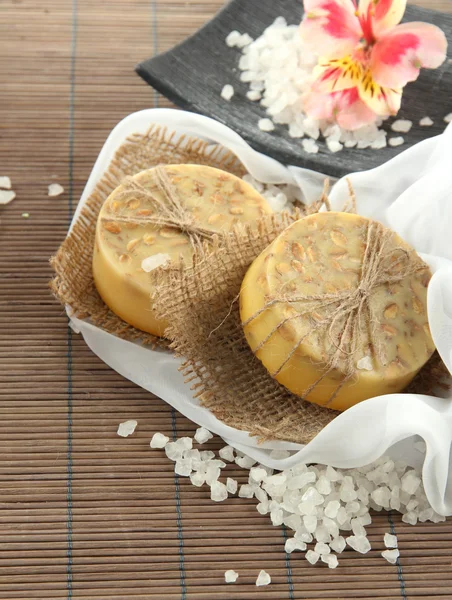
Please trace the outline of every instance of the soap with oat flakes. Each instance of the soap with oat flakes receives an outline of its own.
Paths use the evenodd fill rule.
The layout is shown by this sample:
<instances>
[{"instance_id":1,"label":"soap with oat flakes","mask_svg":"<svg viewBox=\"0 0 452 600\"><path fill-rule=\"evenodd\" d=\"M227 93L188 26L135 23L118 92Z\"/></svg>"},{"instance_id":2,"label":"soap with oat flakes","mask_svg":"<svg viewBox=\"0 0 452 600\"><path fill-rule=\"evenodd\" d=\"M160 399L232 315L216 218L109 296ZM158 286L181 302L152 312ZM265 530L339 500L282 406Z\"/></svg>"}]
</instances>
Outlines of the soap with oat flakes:
<instances>
[{"instance_id":1,"label":"soap with oat flakes","mask_svg":"<svg viewBox=\"0 0 452 600\"><path fill-rule=\"evenodd\" d=\"M295 394L317 404L341 411L365 399L403 390L432 355L435 349L429 328L427 314L427 288L431 275L429 268L409 245L396 234L380 224L358 215L345 213L323 212L298 220L280 234L266 250L252 263L243 281L240 298L240 315L249 346L274 378Z\"/></svg>"},{"instance_id":2,"label":"soap with oat flakes","mask_svg":"<svg viewBox=\"0 0 452 600\"><path fill-rule=\"evenodd\" d=\"M93 256L93 274L96 287L100 295L109 308L126 322L141 330L159 336L163 336L166 324L157 318L153 311L151 298L153 288L147 266L168 263L178 265L181 255L189 264L194 253L191 235L183 223L190 221L199 227L206 236L228 230L237 223L253 223L261 216L272 212L264 198L246 182L231 174L212 167L201 165L168 165L147 170L135 175L127 185L123 184L113 191L102 206L98 218ZM173 226L172 218L164 225L157 225L151 221L156 217L168 219L168 208L182 219L182 226ZM161 186L162 176L168 182L169 190ZM208 238L200 236L199 240L203 241ZM173 202L178 205L174 210Z\"/></svg>"}]
</instances>

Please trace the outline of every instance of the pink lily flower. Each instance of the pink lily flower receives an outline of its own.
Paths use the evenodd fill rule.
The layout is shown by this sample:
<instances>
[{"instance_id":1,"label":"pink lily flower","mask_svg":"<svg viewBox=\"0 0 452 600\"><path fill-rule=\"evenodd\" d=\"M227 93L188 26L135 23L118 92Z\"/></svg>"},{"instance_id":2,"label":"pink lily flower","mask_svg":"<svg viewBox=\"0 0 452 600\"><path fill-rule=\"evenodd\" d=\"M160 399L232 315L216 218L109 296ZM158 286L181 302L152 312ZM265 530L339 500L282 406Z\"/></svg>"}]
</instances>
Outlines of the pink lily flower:
<instances>
[{"instance_id":1,"label":"pink lily flower","mask_svg":"<svg viewBox=\"0 0 452 600\"><path fill-rule=\"evenodd\" d=\"M406 0L304 0L305 15L300 27L303 40L315 52L323 54L314 70L315 82L305 104L305 110L310 114L331 114L338 122L346 120L349 129L355 129L367 123L373 122L378 116L385 117L396 114L400 108L403 88L409 82L416 80L421 68L435 69L445 61L447 49L447 40L442 30L431 24L419 22L399 24L406 9ZM341 120L340 115L344 110L346 114Z\"/></svg>"}]
</instances>

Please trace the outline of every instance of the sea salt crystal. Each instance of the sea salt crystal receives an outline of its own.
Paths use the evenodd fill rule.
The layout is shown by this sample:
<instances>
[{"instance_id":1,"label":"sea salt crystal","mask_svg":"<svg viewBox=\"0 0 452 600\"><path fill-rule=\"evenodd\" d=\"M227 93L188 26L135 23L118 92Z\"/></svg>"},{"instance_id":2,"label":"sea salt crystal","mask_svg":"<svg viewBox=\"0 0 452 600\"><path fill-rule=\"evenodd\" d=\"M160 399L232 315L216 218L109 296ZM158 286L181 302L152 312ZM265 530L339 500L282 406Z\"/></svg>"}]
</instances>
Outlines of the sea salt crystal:
<instances>
[{"instance_id":1,"label":"sea salt crystal","mask_svg":"<svg viewBox=\"0 0 452 600\"><path fill-rule=\"evenodd\" d=\"M170 255L166 253L157 253L156 255L150 256L146 258L142 261L141 266L142 270L148 273L154 270L159 267L166 265L171 259Z\"/></svg>"},{"instance_id":2,"label":"sea salt crystal","mask_svg":"<svg viewBox=\"0 0 452 600\"><path fill-rule=\"evenodd\" d=\"M329 501L325 508L325 515L329 518L334 519L336 518L341 505L339 501Z\"/></svg>"},{"instance_id":3,"label":"sea salt crystal","mask_svg":"<svg viewBox=\"0 0 452 600\"><path fill-rule=\"evenodd\" d=\"M237 44L241 39L241 33L235 30L230 32L226 38L226 44L230 47L235 47Z\"/></svg>"},{"instance_id":4,"label":"sea salt crystal","mask_svg":"<svg viewBox=\"0 0 452 600\"><path fill-rule=\"evenodd\" d=\"M258 487L255 487L255 498L261 502L266 502L268 501L268 497L267 494L261 487L257 486Z\"/></svg>"},{"instance_id":5,"label":"sea salt crystal","mask_svg":"<svg viewBox=\"0 0 452 600\"><path fill-rule=\"evenodd\" d=\"M319 506L323 504L324 500L323 496L318 492L316 488L311 486L307 489L305 493L303 494L301 499L303 503L308 502L312 502L315 506Z\"/></svg>"},{"instance_id":6,"label":"sea salt crystal","mask_svg":"<svg viewBox=\"0 0 452 600\"><path fill-rule=\"evenodd\" d=\"M272 523L274 526L278 526L282 525L284 517L284 513L282 508L275 508L270 511L270 516Z\"/></svg>"},{"instance_id":7,"label":"sea salt crystal","mask_svg":"<svg viewBox=\"0 0 452 600\"><path fill-rule=\"evenodd\" d=\"M240 487L238 495L241 498L253 498L254 496L255 488L256 490L255 486L249 484L245 484Z\"/></svg>"},{"instance_id":8,"label":"sea salt crystal","mask_svg":"<svg viewBox=\"0 0 452 600\"><path fill-rule=\"evenodd\" d=\"M338 537L333 539L330 543L330 547L334 552L338 553L342 553L346 546L346 542L344 538L342 536L338 536Z\"/></svg>"},{"instance_id":9,"label":"sea salt crystal","mask_svg":"<svg viewBox=\"0 0 452 600\"><path fill-rule=\"evenodd\" d=\"M261 92L260 92L256 90L251 90L246 93L246 97L250 100L253 101L257 101L261 99L262 97Z\"/></svg>"},{"instance_id":10,"label":"sea salt crystal","mask_svg":"<svg viewBox=\"0 0 452 600\"><path fill-rule=\"evenodd\" d=\"M317 563L320 557L321 556L314 551L310 550L308 550L305 555L306 560L311 564L313 565Z\"/></svg>"},{"instance_id":11,"label":"sea salt crystal","mask_svg":"<svg viewBox=\"0 0 452 600\"><path fill-rule=\"evenodd\" d=\"M414 471L409 471L404 475L403 475L401 479L402 483L402 490L410 494L415 494L417 491L421 483L421 478L416 475Z\"/></svg>"},{"instance_id":12,"label":"sea salt crystal","mask_svg":"<svg viewBox=\"0 0 452 600\"><path fill-rule=\"evenodd\" d=\"M170 442L166 444L165 448L165 452L167 456L170 460L175 461L181 458L183 453L183 448L176 442Z\"/></svg>"},{"instance_id":13,"label":"sea salt crystal","mask_svg":"<svg viewBox=\"0 0 452 600\"><path fill-rule=\"evenodd\" d=\"M329 543L331 540L331 536L328 531L324 525L319 525L316 529L313 534L314 538L319 542Z\"/></svg>"},{"instance_id":14,"label":"sea salt crystal","mask_svg":"<svg viewBox=\"0 0 452 600\"><path fill-rule=\"evenodd\" d=\"M396 564L398 559L400 555L400 553L398 549L394 549L392 550L386 550L381 553L382 557L386 560L391 564Z\"/></svg>"},{"instance_id":15,"label":"sea salt crystal","mask_svg":"<svg viewBox=\"0 0 452 600\"><path fill-rule=\"evenodd\" d=\"M203 444L214 437L212 433L204 427L199 427L196 431L194 438L198 444Z\"/></svg>"},{"instance_id":16,"label":"sea salt crystal","mask_svg":"<svg viewBox=\"0 0 452 600\"><path fill-rule=\"evenodd\" d=\"M434 122L430 117L426 116L419 121L419 125L425 127L429 127L433 125L434 123Z\"/></svg>"},{"instance_id":17,"label":"sea salt crystal","mask_svg":"<svg viewBox=\"0 0 452 600\"><path fill-rule=\"evenodd\" d=\"M386 548L397 548L398 546L398 541L397 536L389 533L385 533L384 538L384 544Z\"/></svg>"},{"instance_id":18,"label":"sea salt crystal","mask_svg":"<svg viewBox=\"0 0 452 600\"><path fill-rule=\"evenodd\" d=\"M306 530L310 533L314 533L317 527L317 517L313 515L306 515L304 516L303 517L303 523Z\"/></svg>"},{"instance_id":19,"label":"sea salt crystal","mask_svg":"<svg viewBox=\"0 0 452 600\"><path fill-rule=\"evenodd\" d=\"M16 194L14 191L10 190L0 190L0 205L4 205L8 204L13 200L16 198Z\"/></svg>"},{"instance_id":20,"label":"sea salt crystal","mask_svg":"<svg viewBox=\"0 0 452 600\"><path fill-rule=\"evenodd\" d=\"M234 95L234 89L232 85L228 84L226 84L222 89L221 93L221 97L226 101L230 101Z\"/></svg>"},{"instance_id":21,"label":"sea salt crystal","mask_svg":"<svg viewBox=\"0 0 452 600\"><path fill-rule=\"evenodd\" d=\"M229 462L234 462L234 449L230 446L225 446L219 450L219 454L220 458Z\"/></svg>"},{"instance_id":22,"label":"sea salt crystal","mask_svg":"<svg viewBox=\"0 0 452 600\"><path fill-rule=\"evenodd\" d=\"M239 466L246 469L249 469L256 464L257 461L250 457L245 455L240 455L242 456L237 456L235 459L235 463Z\"/></svg>"},{"instance_id":23,"label":"sea salt crystal","mask_svg":"<svg viewBox=\"0 0 452 600\"><path fill-rule=\"evenodd\" d=\"M327 146L331 153L336 153L343 149L343 145L339 141L333 140L327 138Z\"/></svg>"},{"instance_id":24,"label":"sea salt crystal","mask_svg":"<svg viewBox=\"0 0 452 600\"><path fill-rule=\"evenodd\" d=\"M222 483L218 481L214 481L211 486L211 499L216 502L220 502L226 500L228 497L228 492L226 486Z\"/></svg>"},{"instance_id":25,"label":"sea salt crystal","mask_svg":"<svg viewBox=\"0 0 452 600\"><path fill-rule=\"evenodd\" d=\"M48 186L48 196L51 197L55 197L60 195L64 193L64 187L57 183L53 183Z\"/></svg>"},{"instance_id":26,"label":"sea salt crystal","mask_svg":"<svg viewBox=\"0 0 452 600\"><path fill-rule=\"evenodd\" d=\"M347 522L348 518L347 511L346 513L345 507L341 506L337 514L336 518L339 525L340 526L342 526Z\"/></svg>"},{"instance_id":27,"label":"sea salt crystal","mask_svg":"<svg viewBox=\"0 0 452 600\"><path fill-rule=\"evenodd\" d=\"M227 570L224 575L225 577L225 582L228 583L233 583L238 579L239 575L236 571L232 570Z\"/></svg>"},{"instance_id":28,"label":"sea salt crystal","mask_svg":"<svg viewBox=\"0 0 452 600\"><path fill-rule=\"evenodd\" d=\"M151 438L150 447L152 448L156 448L160 449L164 448L169 441L169 437L161 433L155 433L152 439Z\"/></svg>"},{"instance_id":29,"label":"sea salt crystal","mask_svg":"<svg viewBox=\"0 0 452 600\"><path fill-rule=\"evenodd\" d=\"M205 451L200 451L200 459L205 462L209 461L215 458L215 453L209 450L208 451L204 450Z\"/></svg>"},{"instance_id":30,"label":"sea salt crystal","mask_svg":"<svg viewBox=\"0 0 452 600\"><path fill-rule=\"evenodd\" d=\"M338 525L335 520L332 519L324 516L323 521L323 525L331 537L334 538L339 535L339 529Z\"/></svg>"},{"instance_id":31,"label":"sea salt crystal","mask_svg":"<svg viewBox=\"0 0 452 600\"><path fill-rule=\"evenodd\" d=\"M433 519L434 511L432 508L428 508L421 511L420 512L418 518L420 522L425 522Z\"/></svg>"},{"instance_id":32,"label":"sea salt crystal","mask_svg":"<svg viewBox=\"0 0 452 600\"><path fill-rule=\"evenodd\" d=\"M265 570L261 570L258 575L255 586L256 585L258 587L265 586L269 585L271 582L271 577Z\"/></svg>"},{"instance_id":33,"label":"sea salt crystal","mask_svg":"<svg viewBox=\"0 0 452 600\"><path fill-rule=\"evenodd\" d=\"M364 536L351 536L346 538L347 544L356 551L362 554L365 554L371 550L371 546L369 540Z\"/></svg>"},{"instance_id":34,"label":"sea salt crystal","mask_svg":"<svg viewBox=\"0 0 452 600\"><path fill-rule=\"evenodd\" d=\"M258 126L260 130L266 132L270 132L274 130L275 126L271 119L267 118L263 118L258 121Z\"/></svg>"},{"instance_id":35,"label":"sea salt crystal","mask_svg":"<svg viewBox=\"0 0 452 600\"><path fill-rule=\"evenodd\" d=\"M316 476L314 472L309 471L300 475L295 476L288 481L288 489L292 490L297 489L301 489L310 483L314 483L316 480Z\"/></svg>"},{"instance_id":36,"label":"sea salt crystal","mask_svg":"<svg viewBox=\"0 0 452 600\"><path fill-rule=\"evenodd\" d=\"M400 120L396 120L391 126L391 128L394 132L401 133L407 133L411 130L413 123L413 122L409 120L399 119Z\"/></svg>"},{"instance_id":37,"label":"sea salt crystal","mask_svg":"<svg viewBox=\"0 0 452 600\"><path fill-rule=\"evenodd\" d=\"M325 543L317 542L315 545L314 550L317 554L322 555L328 554L332 551L329 545Z\"/></svg>"},{"instance_id":38,"label":"sea salt crystal","mask_svg":"<svg viewBox=\"0 0 452 600\"><path fill-rule=\"evenodd\" d=\"M201 487L205 482L205 475L197 471L190 473L190 480L192 484L196 487Z\"/></svg>"},{"instance_id":39,"label":"sea salt crystal","mask_svg":"<svg viewBox=\"0 0 452 600\"><path fill-rule=\"evenodd\" d=\"M322 561L327 564L330 569L334 569L337 568L338 564L338 559L336 555L332 554L327 554L329 555L322 555L321 558Z\"/></svg>"},{"instance_id":40,"label":"sea salt crystal","mask_svg":"<svg viewBox=\"0 0 452 600\"><path fill-rule=\"evenodd\" d=\"M301 529L302 523L301 516L300 516L296 514L292 514L287 517L284 520L285 525L291 529L295 531Z\"/></svg>"},{"instance_id":41,"label":"sea salt crystal","mask_svg":"<svg viewBox=\"0 0 452 600\"><path fill-rule=\"evenodd\" d=\"M260 483L268 477L267 471L264 468L260 467L254 467L250 469L250 480L256 483Z\"/></svg>"},{"instance_id":42,"label":"sea salt crystal","mask_svg":"<svg viewBox=\"0 0 452 600\"><path fill-rule=\"evenodd\" d=\"M366 536L366 531L364 527L359 520L355 518L351 520L351 525L353 533L356 536Z\"/></svg>"},{"instance_id":43,"label":"sea salt crystal","mask_svg":"<svg viewBox=\"0 0 452 600\"><path fill-rule=\"evenodd\" d=\"M394 137L389 139L389 145L393 147L396 147L404 144L405 141L403 137L401 136L397 136L399 137Z\"/></svg>"},{"instance_id":44,"label":"sea salt crystal","mask_svg":"<svg viewBox=\"0 0 452 600\"><path fill-rule=\"evenodd\" d=\"M319 493L325 496L329 495L331 492L331 484L329 480L324 476L320 476L315 486Z\"/></svg>"},{"instance_id":45,"label":"sea salt crystal","mask_svg":"<svg viewBox=\"0 0 452 600\"><path fill-rule=\"evenodd\" d=\"M402 521L408 524L412 525L416 525L418 518L415 512L406 512L402 517Z\"/></svg>"},{"instance_id":46,"label":"sea salt crystal","mask_svg":"<svg viewBox=\"0 0 452 600\"><path fill-rule=\"evenodd\" d=\"M191 460L184 459L180 459L176 461L175 468L175 473L181 476L186 476L188 477L192 471Z\"/></svg>"},{"instance_id":47,"label":"sea salt crystal","mask_svg":"<svg viewBox=\"0 0 452 600\"><path fill-rule=\"evenodd\" d=\"M240 36L236 43L236 46L240 48L245 48L243 47L247 46L253 42L253 39L249 34L245 33Z\"/></svg>"},{"instance_id":48,"label":"sea salt crystal","mask_svg":"<svg viewBox=\"0 0 452 600\"><path fill-rule=\"evenodd\" d=\"M227 490L230 494L234 494L237 493L238 485L238 484L237 480L228 477L226 481L226 486Z\"/></svg>"},{"instance_id":49,"label":"sea salt crystal","mask_svg":"<svg viewBox=\"0 0 452 600\"><path fill-rule=\"evenodd\" d=\"M376 489L371 493L371 497L378 506L383 507L389 507L391 495L390 489L385 486Z\"/></svg>"},{"instance_id":50,"label":"sea salt crystal","mask_svg":"<svg viewBox=\"0 0 452 600\"><path fill-rule=\"evenodd\" d=\"M448 124L452 122L452 113L450 113L444 117L444 122Z\"/></svg>"},{"instance_id":51,"label":"sea salt crystal","mask_svg":"<svg viewBox=\"0 0 452 600\"><path fill-rule=\"evenodd\" d=\"M290 538L286 540L285 545L285 552L289 554L296 550L304 551L308 548L307 547L306 543L299 540L295 538Z\"/></svg>"},{"instance_id":52,"label":"sea salt crystal","mask_svg":"<svg viewBox=\"0 0 452 600\"><path fill-rule=\"evenodd\" d=\"M311 154L317 154L319 150L319 146L316 144L314 140L310 139L303 139L302 142L303 149L308 153Z\"/></svg>"},{"instance_id":53,"label":"sea salt crystal","mask_svg":"<svg viewBox=\"0 0 452 600\"><path fill-rule=\"evenodd\" d=\"M207 465L206 474L206 483L211 486L216 482L220 476L221 471L219 467L214 464L209 464Z\"/></svg>"},{"instance_id":54,"label":"sea salt crystal","mask_svg":"<svg viewBox=\"0 0 452 600\"><path fill-rule=\"evenodd\" d=\"M341 480L342 479L342 475L332 467L328 465L325 472L325 476L332 482L336 482Z\"/></svg>"},{"instance_id":55,"label":"sea salt crystal","mask_svg":"<svg viewBox=\"0 0 452 600\"><path fill-rule=\"evenodd\" d=\"M261 514L264 515L268 514L269 510L269 507L268 502L260 502L256 507L257 511Z\"/></svg>"},{"instance_id":56,"label":"sea salt crystal","mask_svg":"<svg viewBox=\"0 0 452 600\"><path fill-rule=\"evenodd\" d=\"M0 188L8 190L11 190L12 185L11 183L11 179L7 176L0 176Z\"/></svg>"},{"instance_id":57,"label":"sea salt crystal","mask_svg":"<svg viewBox=\"0 0 452 600\"><path fill-rule=\"evenodd\" d=\"M127 437L133 434L138 424L136 420L127 420L127 421L120 423L117 430L117 435L121 436L122 437Z\"/></svg>"}]
</instances>

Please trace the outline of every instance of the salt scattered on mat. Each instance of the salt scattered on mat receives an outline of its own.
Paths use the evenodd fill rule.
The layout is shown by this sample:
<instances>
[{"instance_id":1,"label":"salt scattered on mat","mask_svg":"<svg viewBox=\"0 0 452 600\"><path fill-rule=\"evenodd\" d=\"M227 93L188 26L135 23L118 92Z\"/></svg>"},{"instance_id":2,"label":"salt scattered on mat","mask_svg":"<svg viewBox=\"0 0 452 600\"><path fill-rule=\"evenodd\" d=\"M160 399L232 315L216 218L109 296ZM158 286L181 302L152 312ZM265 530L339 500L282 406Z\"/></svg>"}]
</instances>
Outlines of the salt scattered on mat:
<instances>
[{"instance_id":1,"label":"salt scattered on mat","mask_svg":"<svg viewBox=\"0 0 452 600\"><path fill-rule=\"evenodd\" d=\"M433 125L434 123L434 122L430 117L426 116L419 121L419 125L423 127L429 127Z\"/></svg>"},{"instance_id":2,"label":"salt scattered on mat","mask_svg":"<svg viewBox=\"0 0 452 600\"><path fill-rule=\"evenodd\" d=\"M118 427L117 434L122 437L127 437L133 434L138 424L136 420L127 420L127 421L120 423Z\"/></svg>"},{"instance_id":3,"label":"salt scattered on mat","mask_svg":"<svg viewBox=\"0 0 452 600\"><path fill-rule=\"evenodd\" d=\"M386 548L397 548L398 546L398 541L397 536L389 533L385 533L384 538L384 544Z\"/></svg>"},{"instance_id":4,"label":"salt scattered on mat","mask_svg":"<svg viewBox=\"0 0 452 600\"><path fill-rule=\"evenodd\" d=\"M12 185L11 183L11 179L7 176L0 176L0 188L4 189L11 190Z\"/></svg>"},{"instance_id":5,"label":"salt scattered on mat","mask_svg":"<svg viewBox=\"0 0 452 600\"><path fill-rule=\"evenodd\" d=\"M226 446L219 450L219 455L223 460L227 460L229 462L234 462L234 457L235 459L234 453L234 449L230 446Z\"/></svg>"},{"instance_id":6,"label":"salt scattered on mat","mask_svg":"<svg viewBox=\"0 0 452 600\"><path fill-rule=\"evenodd\" d=\"M257 587L266 586L270 584L271 582L271 577L265 570L261 570L258 575L257 579L256 580L256 585Z\"/></svg>"},{"instance_id":7,"label":"salt scattered on mat","mask_svg":"<svg viewBox=\"0 0 452 600\"><path fill-rule=\"evenodd\" d=\"M10 190L0 190L0 205L6 205L16 198L16 194L14 191Z\"/></svg>"},{"instance_id":8,"label":"salt scattered on mat","mask_svg":"<svg viewBox=\"0 0 452 600\"><path fill-rule=\"evenodd\" d=\"M397 136L399 137L394 137L389 139L389 145L393 147L396 147L404 144L405 139L401 136Z\"/></svg>"},{"instance_id":9,"label":"salt scattered on mat","mask_svg":"<svg viewBox=\"0 0 452 600\"><path fill-rule=\"evenodd\" d=\"M60 195L64 193L64 187L57 183L53 183L48 186L48 196L51 197L55 197Z\"/></svg>"},{"instance_id":10,"label":"salt scattered on mat","mask_svg":"<svg viewBox=\"0 0 452 600\"><path fill-rule=\"evenodd\" d=\"M396 564L398 559L400 555L400 553L398 549L394 549L392 550L386 550L381 553L382 557L386 560L391 564Z\"/></svg>"},{"instance_id":11,"label":"salt scattered on mat","mask_svg":"<svg viewBox=\"0 0 452 600\"><path fill-rule=\"evenodd\" d=\"M228 477L226 481L226 485L227 491L231 494L237 494L238 484L237 480Z\"/></svg>"},{"instance_id":12,"label":"salt scattered on mat","mask_svg":"<svg viewBox=\"0 0 452 600\"><path fill-rule=\"evenodd\" d=\"M313 565L317 563L320 557L320 555L314 551L312 550L308 550L305 556L306 560L311 564Z\"/></svg>"},{"instance_id":13,"label":"salt scattered on mat","mask_svg":"<svg viewBox=\"0 0 452 600\"><path fill-rule=\"evenodd\" d=\"M411 130L413 123L412 121L404 119L398 119L392 123L391 128L394 132L403 133L407 133Z\"/></svg>"},{"instance_id":14,"label":"salt scattered on mat","mask_svg":"<svg viewBox=\"0 0 452 600\"><path fill-rule=\"evenodd\" d=\"M232 570L227 570L224 575L225 577L225 582L228 583L232 583L236 582L239 576L239 575L236 571Z\"/></svg>"},{"instance_id":15,"label":"salt scattered on mat","mask_svg":"<svg viewBox=\"0 0 452 600\"><path fill-rule=\"evenodd\" d=\"M221 93L221 97L226 101L230 101L234 95L234 89L232 85L228 84L226 84L222 89Z\"/></svg>"},{"instance_id":16,"label":"salt scattered on mat","mask_svg":"<svg viewBox=\"0 0 452 600\"><path fill-rule=\"evenodd\" d=\"M170 254L163 253L159 253L152 256L150 256L144 259L141 264L141 268L146 272L150 272L159 267L166 265L171 259Z\"/></svg>"},{"instance_id":17,"label":"salt scattered on mat","mask_svg":"<svg viewBox=\"0 0 452 600\"><path fill-rule=\"evenodd\" d=\"M228 493L226 485L218 481L214 481L211 486L211 499L216 502L220 502L226 500L228 497Z\"/></svg>"},{"instance_id":18,"label":"salt scattered on mat","mask_svg":"<svg viewBox=\"0 0 452 600\"><path fill-rule=\"evenodd\" d=\"M198 444L203 444L214 437L212 433L207 429L203 427L199 427L196 431L194 438Z\"/></svg>"},{"instance_id":19,"label":"salt scattered on mat","mask_svg":"<svg viewBox=\"0 0 452 600\"><path fill-rule=\"evenodd\" d=\"M161 433L155 433L150 443L150 447L152 448L156 448L160 449L164 448L169 441L169 437Z\"/></svg>"}]
</instances>

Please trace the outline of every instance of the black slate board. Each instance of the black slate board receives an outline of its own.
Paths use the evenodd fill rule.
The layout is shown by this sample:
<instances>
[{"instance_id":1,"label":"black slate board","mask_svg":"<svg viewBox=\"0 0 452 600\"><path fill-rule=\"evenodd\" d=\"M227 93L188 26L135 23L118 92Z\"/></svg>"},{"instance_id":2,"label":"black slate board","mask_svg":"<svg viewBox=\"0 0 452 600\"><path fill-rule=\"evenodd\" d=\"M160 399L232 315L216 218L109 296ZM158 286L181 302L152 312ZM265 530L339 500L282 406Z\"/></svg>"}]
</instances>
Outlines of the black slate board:
<instances>
[{"instance_id":1,"label":"black slate board","mask_svg":"<svg viewBox=\"0 0 452 600\"><path fill-rule=\"evenodd\" d=\"M390 147L380 150L364 149L345 149L332 155L321 141L318 155L308 154L303 149L300 140L289 137L287 126L280 125L271 133L262 132L257 125L259 119L266 116L265 109L258 103L248 101L245 95L249 85L240 81L238 65L240 50L226 46L225 39L229 32L235 29L256 38L280 15L284 16L290 25L301 22L302 12L302 0L232 0L215 17L196 33L171 50L143 62L136 67L137 73L152 86L176 104L186 109L209 116L227 125L236 131L256 149L284 163L317 170L337 178L349 172L370 169L378 166L421 140L441 133L445 129L444 116L452 111L452 61L448 60L438 70L423 70L418 80L408 85L405 91L401 110L397 118L405 118L414 121L413 129L407 134L402 134L405 139L405 145L394 148ZM452 15L409 6L403 21L426 21L440 26L445 32L450 44L449 55L452 51ZM235 94L231 102L224 101L219 94L226 83L234 85ZM427 114L436 122L433 127L421 127L416 123ZM390 131L391 119L385 123L385 129Z\"/></svg>"}]
</instances>

